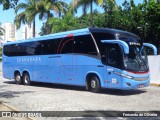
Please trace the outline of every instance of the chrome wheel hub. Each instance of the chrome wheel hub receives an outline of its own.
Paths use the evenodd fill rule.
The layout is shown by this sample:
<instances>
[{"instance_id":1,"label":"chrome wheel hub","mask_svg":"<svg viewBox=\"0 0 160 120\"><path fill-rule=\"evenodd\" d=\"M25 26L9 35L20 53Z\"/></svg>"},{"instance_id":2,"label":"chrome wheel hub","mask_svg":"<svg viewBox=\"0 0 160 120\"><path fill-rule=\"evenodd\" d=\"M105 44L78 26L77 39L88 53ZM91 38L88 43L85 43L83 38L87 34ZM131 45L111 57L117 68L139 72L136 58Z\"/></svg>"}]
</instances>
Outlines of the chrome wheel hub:
<instances>
[{"instance_id":1,"label":"chrome wheel hub","mask_svg":"<svg viewBox=\"0 0 160 120\"><path fill-rule=\"evenodd\" d=\"M21 77L20 79L20 76L16 76L16 81L20 81Z\"/></svg>"},{"instance_id":2,"label":"chrome wheel hub","mask_svg":"<svg viewBox=\"0 0 160 120\"><path fill-rule=\"evenodd\" d=\"M93 80L91 80L91 88L96 88L96 82Z\"/></svg>"},{"instance_id":3,"label":"chrome wheel hub","mask_svg":"<svg viewBox=\"0 0 160 120\"><path fill-rule=\"evenodd\" d=\"M28 77L26 75L24 79L25 83L28 83Z\"/></svg>"}]
</instances>

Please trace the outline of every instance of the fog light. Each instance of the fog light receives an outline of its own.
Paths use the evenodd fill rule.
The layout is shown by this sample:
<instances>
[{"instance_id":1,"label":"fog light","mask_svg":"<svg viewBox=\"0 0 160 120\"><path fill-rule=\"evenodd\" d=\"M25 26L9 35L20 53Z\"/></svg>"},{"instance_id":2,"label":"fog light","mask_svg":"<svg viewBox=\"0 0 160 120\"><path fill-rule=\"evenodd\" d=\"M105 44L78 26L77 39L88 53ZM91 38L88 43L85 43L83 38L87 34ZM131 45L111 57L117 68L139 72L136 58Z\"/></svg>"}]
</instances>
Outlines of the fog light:
<instances>
[{"instance_id":1,"label":"fog light","mask_svg":"<svg viewBox=\"0 0 160 120\"><path fill-rule=\"evenodd\" d=\"M126 82L126 85L130 87L131 85L131 83Z\"/></svg>"}]
</instances>

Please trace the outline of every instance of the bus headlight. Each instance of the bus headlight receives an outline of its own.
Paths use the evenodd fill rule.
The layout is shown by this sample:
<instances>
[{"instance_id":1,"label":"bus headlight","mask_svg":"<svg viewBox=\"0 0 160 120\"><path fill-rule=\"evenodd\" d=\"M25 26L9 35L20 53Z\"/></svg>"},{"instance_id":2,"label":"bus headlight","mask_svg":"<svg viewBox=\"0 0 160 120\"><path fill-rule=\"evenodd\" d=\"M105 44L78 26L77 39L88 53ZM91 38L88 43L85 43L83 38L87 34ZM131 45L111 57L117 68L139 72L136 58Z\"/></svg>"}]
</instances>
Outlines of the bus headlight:
<instances>
[{"instance_id":1,"label":"bus headlight","mask_svg":"<svg viewBox=\"0 0 160 120\"><path fill-rule=\"evenodd\" d=\"M134 77L124 74L118 72L114 72L114 73L126 78L131 79L135 78Z\"/></svg>"},{"instance_id":2,"label":"bus headlight","mask_svg":"<svg viewBox=\"0 0 160 120\"><path fill-rule=\"evenodd\" d=\"M121 74L122 77L125 77L129 79L133 79L134 77L124 74Z\"/></svg>"}]
</instances>

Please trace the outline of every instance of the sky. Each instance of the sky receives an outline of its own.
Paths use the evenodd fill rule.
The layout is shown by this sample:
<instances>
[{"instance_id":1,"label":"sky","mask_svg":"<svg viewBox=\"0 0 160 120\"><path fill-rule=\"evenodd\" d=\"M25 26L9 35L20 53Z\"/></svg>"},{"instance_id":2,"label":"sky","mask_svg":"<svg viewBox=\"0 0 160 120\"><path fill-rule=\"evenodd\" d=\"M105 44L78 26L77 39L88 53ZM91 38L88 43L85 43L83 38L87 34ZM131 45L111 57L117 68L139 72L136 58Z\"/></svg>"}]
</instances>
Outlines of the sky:
<instances>
[{"instance_id":1,"label":"sky","mask_svg":"<svg viewBox=\"0 0 160 120\"><path fill-rule=\"evenodd\" d=\"M0 6L0 22L1 24L9 22L12 23L14 22L14 18L16 14L15 14L13 9L5 10L3 12L3 8L1 4ZM36 32L39 33L42 25L45 20L41 21L38 19L38 15L36 18ZM22 23L21 27L17 32L16 37L17 35L17 40L22 39L22 27L24 26ZM123 5L121 4L125 1L123 0L116 0L116 3L119 5ZM93 7L99 11L99 12L103 12L102 8L98 7L99 6L95 6ZM78 16L82 15L82 10L80 7L76 16ZM136 4L141 3L144 1L142 0L134 0ZM66 0L67 3L69 3L73 0ZM19 0L20 2L24 2L26 0Z\"/></svg>"}]
</instances>

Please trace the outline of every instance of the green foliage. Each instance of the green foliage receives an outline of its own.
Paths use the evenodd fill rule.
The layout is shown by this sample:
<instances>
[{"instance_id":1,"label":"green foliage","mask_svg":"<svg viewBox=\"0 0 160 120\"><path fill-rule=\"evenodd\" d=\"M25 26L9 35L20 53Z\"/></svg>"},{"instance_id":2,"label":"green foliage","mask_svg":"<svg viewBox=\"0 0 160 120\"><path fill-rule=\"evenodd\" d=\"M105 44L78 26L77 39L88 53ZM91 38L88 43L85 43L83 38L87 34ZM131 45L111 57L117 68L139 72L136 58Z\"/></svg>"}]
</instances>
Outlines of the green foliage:
<instances>
[{"instance_id":1,"label":"green foliage","mask_svg":"<svg viewBox=\"0 0 160 120\"><path fill-rule=\"evenodd\" d=\"M0 47L0 63L2 60L2 47Z\"/></svg>"},{"instance_id":2,"label":"green foliage","mask_svg":"<svg viewBox=\"0 0 160 120\"><path fill-rule=\"evenodd\" d=\"M105 3L112 2L114 2L114 0L73 0L71 4L71 6L76 13L78 11L76 10L80 7L82 7L83 11L83 15L86 15L88 13L86 12L89 7L90 7L90 27L94 27L93 11L93 3L95 3L97 5L101 6Z\"/></svg>"},{"instance_id":3,"label":"green foliage","mask_svg":"<svg viewBox=\"0 0 160 120\"><path fill-rule=\"evenodd\" d=\"M16 3L20 0L0 0L0 5L3 5L3 10L8 10L9 8L13 8L16 7L14 6L18 4Z\"/></svg>"},{"instance_id":4,"label":"green foliage","mask_svg":"<svg viewBox=\"0 0 160 120\"><path fill-rule=\"evenodd\" d=\"M124 0L124 3L120 6L119 6L114 2L111 0L105 0L101 6L104 10L104 13L98 13L98 11L92 11L92 19L94 22L94 26L97 27L111 28L120 29L134 33L140 36L143 41L155 44L158 48L159 50L160 48L160 19L160 1L158 0L144 0L144 2L140 4L136 5L133 0L127 1L129 0ZM73 8L73 4L77 9L79 6L83 6L81 7L84 8L84 13L81 17L76 17L72 14L74 9L70 10L70 13L64 14L64 16L59 18L50 18L49 21L49 25L51 26L52 30L53 33L62 31L66 31L76 29L90 27L91 15L86 13L87 6L90 5L87 3L91 1L75 0L73 0L73 1L71 5ZM80 3L78 4L79 1L81 1L81 4Z\"/></svg>"},{"instance_id":5,"label":"green foliage","mask_svg":"<svg viewBox=\"0 0 160 120\"><path fill-rule=\"evenodd\" d=\"M1 37L4 33L4 30L1 26L0 28L0 35Z\"/></svg>"},{"instance_id":6,"label":"green foliage","mask_svg":"<svg viewBox=\"0 0 160 120\"><path fill-rule=\"evenodd\" d=\"M40 36L47 35L47 27L46 23L43 23L43 27L42 25L41 30L39 34Z\"/></svg>"},{"instance_id":7,"label":"green foliage","mask_svg":"<svg viewBox=\"0 0 160 120\"><path fill-rule=\"evenodd\" d=\"M69 11L66 15L61 18L50 18L48 22L51 27L52 25L52 33L65 31L77 29L78 27L77 21L78 22L76 18L75 18Z\"/></svg>"},{"instance_id":8,"label":"green foliage","mask_svg":"<svg viewBox=\"0 0 160 120\"><path fill-rule=\"evenodd\" d=\"M0 58L2 55L2 47L0 47Z\"/></svg>"},{"instance_id":9,"label":"green foliage","mask_svg":"<svg viewBox=\"0 0 160 120\"><path fill-rule=\"evenodd\" d=\"M69 5L65 2L57 0L39 0L37 3L37 9L39 12L39 18L41 19L46 18L47 20L46 25L47 29L46 30L47 34L49 34L53 31L50 30L52 30L51 25L50 27L48 23L50 18L54 16L57 16L58 14L59 17L65 13L66 13L68 6ZM44 26L43 27L44 29Z\"/></svg>"},{"instance_id":10,"label":"green foliage","mask_svg":"<svg viewBox=\"0 0 160 120\"><path fill-rule=\"evenodd\" d=\"M4 35L5 30L1 27L0 26L0 36ZM1 36L0 39L2 39ZM1 26L1 22L0 25Z\"/></svg>"},{"instance_id":11,"label":"green foliage","mask_svg":"<svg viewBox=\"0 0 160 120\"><path fill-rule=\"evenodd\" d=\"M160 34L160 2L156 2L155 0L148 0L148 1L141 4L135 5L134 0L130 0L130 2L127 2L127 0L125 0L123 4L122 5L117 7L119 9L113 9L112 5L106 4L103 6L105 10L105 20L103 25L98 27L106 27L120 29L128 31L136 34L140 36L144 42L148 42L152 43L156 45L159 50L160 46L160 40L159 42Z\"/></svg>"},{"instance_id":12,"label":"green foliage","mask_svg":"<svg viewBox=\"0 0 160 120\"><path fill-rule=\"evenodd\" d=\"M21 26L21 23L26 24L26 23L29 24L33 23L33 36L35 36L35 18L36 16L39 12L37 8L37 0L28 0L27 2L29 3L21 3L17 5L15 9L15 13L19 12L17 11L22 11L17 15L16 16L14 20L14 22L18 30Z\"/></svg>"},{"instance_id":13,"label":"green foliage","mask_svg":"<svg viewBox=\"0 0 160 120\"><path fill-rule=\"evenodd\" d=\"M35 18L38 14L39 15L39 19L41 20L45 18L47 15L47 23L46 22L47 27L47 31L48 35L51 31L51 30L50 26L47 25L49 18L53 16L54 15L50 12L53 11L57 14L59 14L59 16L63 13L64 13L65 10L67 6L68 5L64 2L56 0L27 0L27 3L21 3L16 6L15 10L16 14L18 11L21 11L15 18L14 22L17 27L18 30L21 26L21 24L26 24L26 23L30 25L32 22L33 24L33 36L35 36Z\"/></svg>"}]
</instances>

